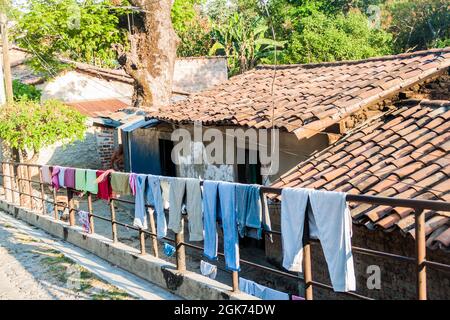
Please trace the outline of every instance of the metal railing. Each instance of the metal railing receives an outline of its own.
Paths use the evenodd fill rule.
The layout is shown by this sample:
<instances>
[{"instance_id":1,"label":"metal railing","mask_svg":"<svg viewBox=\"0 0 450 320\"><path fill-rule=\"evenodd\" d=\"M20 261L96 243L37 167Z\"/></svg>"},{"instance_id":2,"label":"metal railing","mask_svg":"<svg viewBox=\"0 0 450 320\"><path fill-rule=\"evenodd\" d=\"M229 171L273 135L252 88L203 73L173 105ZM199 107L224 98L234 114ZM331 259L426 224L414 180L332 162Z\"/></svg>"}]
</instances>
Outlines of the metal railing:
<instances>
[{"instance_id":1,"label":"metal railing","mask_svg":"<svg viewBox=\"0 0 450 320\"><path fill-rule=\"evenodd\" d=\"M347 194L346 201L378 205L413 208L415 215L415 237L416 257L409 257L355 246L351 246L354 253L412 263L416 264L416 274L417 300L427 300L427 266L439 270L450 271L450 265L440 263L427 260L426 255L425 210L443 211L450 212L450 203L439 201L392 198L364 195L357 195ZM67 197L67 205L57 202L57 191L53 187L53 200L45 199L45 185L39 165L13 162L1 162L2 166L3 187L7 201L35 210L37 214L47 214L46 202L53 205L53 218L59 220L58 206L69 211L69 217L68 222L71 227L76 225L75 213L82 210L75 208L74 199L75 190L66 187ZM151 238L153 255L158 258L158 241L167 241L175 244L176 253L175 258L178 271L182 272L186 271L186 247L203 252L202 247L184 241L184 226L180 233L176 234L174 239L166 237L158 240L152 206L146 205L149 215L150 231L116 220L115 201L135 205L134 201L116 198L112 198L109 202L110 217L108 218L93 213L92 195L87 191L87 200L90 225L90 233L95 233L94 218L111 223L112 241L118 242L117 225L139 232L140 254L146 255L146 234ZM297 280L305 283L305 290L304 295L306 300L313 300L313 286L333 291L332 286L313 280L312 273L311 243L319 241L309 238L309 227L306 218L303 239L303 277L294 274L242 259L239 261L243 264L281 276ZM283 189L261 186L261 197L265 194L280 195ZM239 275L238 271L232 271L232 291L239 292ZM371 300L371 298L354 292L341 292L341 294L360 299ZM33 195L32 183L39 184L40 197ZM39 181L32 180L32 168L37 168L39 175ZM34 204L33 199L41 202L42 207L39 212ZM281 235L281 231L263 231L268 235L272 234ZM219 252L219 256L223 257L225 253ZM182 227L184 223L184 217L182 217Z\"/></svg>"}]
</instances>

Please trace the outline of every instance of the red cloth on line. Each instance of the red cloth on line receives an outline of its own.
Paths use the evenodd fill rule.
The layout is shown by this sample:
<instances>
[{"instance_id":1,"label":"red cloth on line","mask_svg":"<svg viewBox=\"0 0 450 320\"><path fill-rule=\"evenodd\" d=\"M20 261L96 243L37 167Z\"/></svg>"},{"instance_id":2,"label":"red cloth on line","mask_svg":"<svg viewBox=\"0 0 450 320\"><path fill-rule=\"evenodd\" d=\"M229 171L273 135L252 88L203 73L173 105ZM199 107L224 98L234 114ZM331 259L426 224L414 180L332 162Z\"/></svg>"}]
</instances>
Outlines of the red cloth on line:
<instances>
[{"instance_id":1,"label":"red cloth on line","mask_svg":"<svg viewBox=\"0 0 450 320\"><path fill-rule=\"evenodd\" d=\"M110 184L109 177L110 173L114 170L103 171L99 169L96 173L98 185L98 189L97 198L109 201L112 197L112 189Z\"/></svg>"}]
</instances>

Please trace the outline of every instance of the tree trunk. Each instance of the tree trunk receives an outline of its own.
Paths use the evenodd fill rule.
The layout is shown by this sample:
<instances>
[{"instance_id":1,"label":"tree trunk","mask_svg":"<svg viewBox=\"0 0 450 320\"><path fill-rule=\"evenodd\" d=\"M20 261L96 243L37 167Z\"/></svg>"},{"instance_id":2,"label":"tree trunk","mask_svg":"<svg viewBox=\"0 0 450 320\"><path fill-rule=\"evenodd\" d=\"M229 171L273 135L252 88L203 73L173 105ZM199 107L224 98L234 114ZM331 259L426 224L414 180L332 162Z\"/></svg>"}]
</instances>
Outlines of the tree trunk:
<instances>
[{"instance_id":1,"label":"tree trunk","mask_svg":"<svg viewBox=\"0 0 450 320\"><path fill-rule=\"evenodd\" d=\"M172 0L130 0L131 4L143 10L137 14L134 14L134 22L130 36L130 49L127 53L120 45L116 47L119 57L119 63L123 66L125 70L135 81L134 87L133 102L133 107L149 107L157 110L162 106L169 104L172 93L173 74L176 55L176 51L179 40L172 26L171 17Z\"/></svg>"}]
</instances>

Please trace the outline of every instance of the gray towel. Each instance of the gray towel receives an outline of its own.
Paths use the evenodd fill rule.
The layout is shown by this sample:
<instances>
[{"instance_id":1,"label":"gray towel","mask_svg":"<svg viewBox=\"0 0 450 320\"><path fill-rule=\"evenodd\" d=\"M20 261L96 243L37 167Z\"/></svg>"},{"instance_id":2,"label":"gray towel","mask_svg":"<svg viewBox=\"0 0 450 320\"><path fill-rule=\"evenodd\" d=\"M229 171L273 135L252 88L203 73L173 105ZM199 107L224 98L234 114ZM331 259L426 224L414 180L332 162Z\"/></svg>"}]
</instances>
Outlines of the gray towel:
<instances>
[{"instance_id":1,"label":"gray towel","mask_svg":"<svg viewBox=\"0 0 450 320\"><path fill-rule=\"evenodd\" d=\"M203 228L202 205L202 198L200 184L200 180L196 179L186 179L186 208L188 215L189 223L189 227L190 241L203 241Z\"/></svg>"},{"instance_id":2,"label":"gray towel","mask_svg":"<svg viewBox=\"0 0 450 320\"><path fill-rule=\"evenodd\" d=\"M168 228L177 233L181 232L181 213L182 207L185 191L185 186L186 184L185 179L175 178L169 179L169 201L170 205L169 210L169 221Z\"/></svg>"}]
</instances>

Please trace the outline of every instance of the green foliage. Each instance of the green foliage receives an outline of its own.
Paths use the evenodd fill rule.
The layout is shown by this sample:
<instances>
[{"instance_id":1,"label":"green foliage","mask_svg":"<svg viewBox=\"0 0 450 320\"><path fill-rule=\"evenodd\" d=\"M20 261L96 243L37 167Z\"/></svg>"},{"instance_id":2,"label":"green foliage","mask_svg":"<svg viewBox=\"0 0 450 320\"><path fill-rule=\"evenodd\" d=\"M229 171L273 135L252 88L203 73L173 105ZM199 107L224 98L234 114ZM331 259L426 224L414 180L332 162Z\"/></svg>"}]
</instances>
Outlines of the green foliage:
<instances>
[{"instance_id":1,"label":"green foliage","mask_svg":"<svg viewBox=\"0 0 450 320\"><path fill-rule=\"evenodd\" d=\"M207 16L201 12L201 6L204 2L204 0L175 0L172 9L172 21L174 28L180 39L180 43L177 49L177 54L182 57L195 56L203 56L207 55L212 43L210 32L211 32L211 24Z\"/></svg>"},{"instance_id":2,"label":"green foliage","mask_svg":"<svg viewBox=\"0 0 450 320\"><path fill-rule=\"evenodd\" d=\"M24 84L18 80L13 80L13 89L14 99L15 101L24 100L34 101L39 102L42 94L42 91L38 89L33 85Z\"/></svg>"},{"instance_id":3,"label":"green foliage","mask_svg":"<svg viewBox=\"0 0 450 320\"><path fill-rule=\"evenodd\" d=\"M86 128L86 117L74 109L67 106L56 100L48 100L40 104L34 101L25 100L21 100L0 108L0 139L7 143L9 147L21 150L31 149L36 153L42 148L62 140L69 142L83 139Z\"/></svg>"},{"instance_id":4,"label":"green foliage","mask_svg":"<svg viewBox=\"0 0 450 320\"><path fill-rule=\"evenodd\" d=\"M328 16L320 12L316 12L307 17L303 18L298 30L293 33L286 49L281 53L279 62L283 63L311 63L328 61L351 60L362 59L375 56L390 54L392 38L390 34L382 30L369 27L367 18L361 13L352 11L348 15L340 14Z\"/></svg>"},{"instance_id":5,"label":"green foliage","mask_svg":"<svg viewBox=\"0 0 450 320\"><path fill-rule=\"evenodd\" d=\"M111 9L107 6L111 4L110 0L102 0L100 4L97 0L85 0L81 4L74 0L30 0L22 10L15 10L15 16L16 24L13 31L14 39L18 45L34 53L33 57L30 61L30 65L36 70L43 72L48 75L54 74L65 68L56 57L61 56L74 60L101 66L111 67L116 65L116 54L111 45L118 43L126 45L126 29L120 28L120 18L127 12L122 9Z\"/></svg>"},{"instance_id":6,"label":"green foliage","mask_svg":"<svg viewBox=\"0 0 450 320\"><path fill-rule=\"evenodd\" d=\"M396 0L391 3L386 5L387 19L391 20L389 29L393 34L395 38L395 48L397 52L404 52L410 50L416 50L437 47L444 47L450 45L450 6L448 0Z\"/></svg>"},{"instance_id":7,"label":"green foliage","mask_svg":"<svg viewBox=\"0 0 450 320\"><path fill-rule=\"evenodd\" d=\"M244 72L254 67L258 63L270 56L276 47L282 47L285 43L264 37L269 28L262 18L258 17L253 18L250 23L242 18L238 13L234 13L230 18L227 24L213 26L214 36L216 40L210 51L210 55L221 53L227 56L231 75Z\"/></svg>"}]
</instances>

